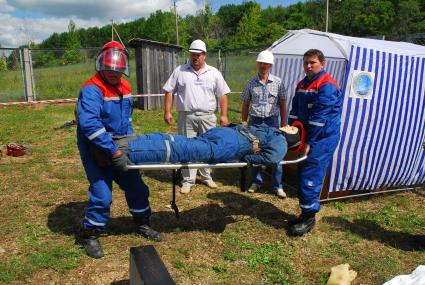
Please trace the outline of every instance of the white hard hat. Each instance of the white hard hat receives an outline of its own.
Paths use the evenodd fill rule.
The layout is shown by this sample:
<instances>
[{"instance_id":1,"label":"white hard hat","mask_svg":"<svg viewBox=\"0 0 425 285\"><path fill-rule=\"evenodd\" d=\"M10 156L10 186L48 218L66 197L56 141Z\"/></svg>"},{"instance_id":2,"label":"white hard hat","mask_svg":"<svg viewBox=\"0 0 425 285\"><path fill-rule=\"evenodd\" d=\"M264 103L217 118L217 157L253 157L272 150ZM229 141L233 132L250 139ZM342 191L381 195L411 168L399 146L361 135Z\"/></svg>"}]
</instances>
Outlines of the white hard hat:
<instances>
[{"instance_id":1,"label":"white hard hat","mask_svg":"<svg viewBox=\"0 0 425 285\"><path fill-rule=\"evenodd\" d=\"M265 63L274 64L274 57L272 53L268 50L263 50L265 51L260 52L257 57L257 62L261 62Z\"/></svg>"},{"instance_id":2,"label":"white hard hat","mask_svg":"<svg viewBox=\"0 0 425 285\"><path fill-rule=\"evenodd\" d=\"M192 42L189 48L189 52L195 53L199 53L206 52L206 44L201 40L197 39Z\"/></svg>"}]
</instances>

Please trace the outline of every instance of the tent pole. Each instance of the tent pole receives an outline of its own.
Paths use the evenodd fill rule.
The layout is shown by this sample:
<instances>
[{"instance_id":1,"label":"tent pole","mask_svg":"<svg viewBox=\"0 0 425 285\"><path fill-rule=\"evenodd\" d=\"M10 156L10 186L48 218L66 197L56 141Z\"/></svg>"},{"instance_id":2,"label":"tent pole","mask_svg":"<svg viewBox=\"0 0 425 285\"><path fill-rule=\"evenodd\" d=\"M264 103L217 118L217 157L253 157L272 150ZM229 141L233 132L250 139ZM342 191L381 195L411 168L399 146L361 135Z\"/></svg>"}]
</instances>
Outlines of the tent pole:
<instances>
[{"instance_id":1,"label":"tent pole","mask_svg":"<svg viewBox=\"0 0 425 285\"><path fill-rule=\"evenodd\" d=\"M373 192L364 193L360 194L350 195L332 198L321 199L318 201L323 202L328 202L336 200L340 200L344 199L355 198L364 196L368 196L385 193L399 192L404 191L414 191L422 188L418 186L419 187L410 187L397 189L385 190ZM422 191L424 190L420 190L418 191Z\"/></svg>"}]
</instances>

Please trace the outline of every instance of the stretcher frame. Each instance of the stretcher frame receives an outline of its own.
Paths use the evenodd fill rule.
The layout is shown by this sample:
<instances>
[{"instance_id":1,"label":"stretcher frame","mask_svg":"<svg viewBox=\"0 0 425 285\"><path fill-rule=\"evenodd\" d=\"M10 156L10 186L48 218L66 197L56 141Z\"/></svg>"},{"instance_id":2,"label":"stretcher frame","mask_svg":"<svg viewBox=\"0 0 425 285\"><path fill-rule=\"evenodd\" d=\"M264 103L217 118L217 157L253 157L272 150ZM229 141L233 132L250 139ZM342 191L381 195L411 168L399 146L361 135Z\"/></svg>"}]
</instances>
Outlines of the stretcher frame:
<instances>
[{"instance_id":1,"label":"stretcher frame","mask_svg":"<svg viewBox=\"0 0 425 285\"><path fill-rule=\"evenodd\" d=\"M176 194L177 174L177 170L188 169L211 168L211 169L226 168L240 168L240 190L245 193L246 189L246 172L248 168L255 167L260 167L263 165L252 165L246 162L231 162L229 163L218 163L214 164L202 163L170 163L148 164L127 165L128 170L172 170L172 200L170 203L171 207L175 213L177 219L180 217L178 208L176 204ZM284 165L295 164L299 163L307 159L307 155L306 155L293 160L284 160L280 162L280 165Z\"/></svg>"}]
</instances>

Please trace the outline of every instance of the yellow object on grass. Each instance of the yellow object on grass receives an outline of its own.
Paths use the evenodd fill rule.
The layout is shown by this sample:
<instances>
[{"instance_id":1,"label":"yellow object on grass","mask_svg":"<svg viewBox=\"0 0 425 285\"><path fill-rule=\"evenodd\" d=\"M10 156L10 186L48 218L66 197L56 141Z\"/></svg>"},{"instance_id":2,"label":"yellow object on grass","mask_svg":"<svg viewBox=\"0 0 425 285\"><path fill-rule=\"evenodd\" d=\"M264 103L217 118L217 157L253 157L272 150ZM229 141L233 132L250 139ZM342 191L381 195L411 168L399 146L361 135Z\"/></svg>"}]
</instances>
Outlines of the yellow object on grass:
<instances>
[{"instance_id":1,"label":"yellow object on grass","mask_svg":"<svg viewBox=\"0 0 425 285\"><path fill-rule=\"evenodd\" d=\"M341 264L331 268L331 274L327 283L325 284L330 285L350 285L352 281L356 278L357 274L357 272L353 270L349 270L349 264Z\"/></svg>"}]
</instances>

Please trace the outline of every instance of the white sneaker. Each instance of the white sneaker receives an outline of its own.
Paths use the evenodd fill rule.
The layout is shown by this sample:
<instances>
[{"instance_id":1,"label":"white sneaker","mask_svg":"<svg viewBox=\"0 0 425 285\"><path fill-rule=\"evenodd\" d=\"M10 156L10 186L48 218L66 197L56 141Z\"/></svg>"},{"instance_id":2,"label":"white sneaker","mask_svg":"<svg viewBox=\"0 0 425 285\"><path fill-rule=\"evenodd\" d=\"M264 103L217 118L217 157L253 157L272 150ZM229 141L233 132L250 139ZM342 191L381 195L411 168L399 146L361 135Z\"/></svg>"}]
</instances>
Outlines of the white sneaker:
<instances>
[{"instance_id":1,"label":"white sneaker","mask_svg":"<svg viewBox=\"0 0 425 285\"><path fill-rule=\"evenodd\" d=\"M212 180L205 180L207 181L203 181L201 182L210 188L214 189L218 188L218 185Z\"/></svg>"},{"instance_id":2,"label":"white sneaker","mask_svg":"<svg viewBox=\"0 0 425 285\"><path fill-rule=\"evenodd\" d=\"M191 190L191 185L189 184L183 184L181 188L180 189L180 193L184 194L188 194Z\"/></svg>"},{"instance_id":3,"label":"white sneaker","mask_svg":"<svg viewBox=\"0 0 425 285\"><path fill-rule=\"evenodd\" d=\"M282 198L286 198L287 196L285 192L282 188L280 188L276 190L276 193L277 197Z\"/></svg>"},{"instance_id":4,"label":"white sneaker","mask_svg":"<svg viewBox=\"0 0 425 285\"><path fill-rule=\"evenodd\" d=\"M260 185L255 183L253 183L249 188L247 191L250 193L253 193L259 190L260 190Z\"/></svg>"}]
</instances>

